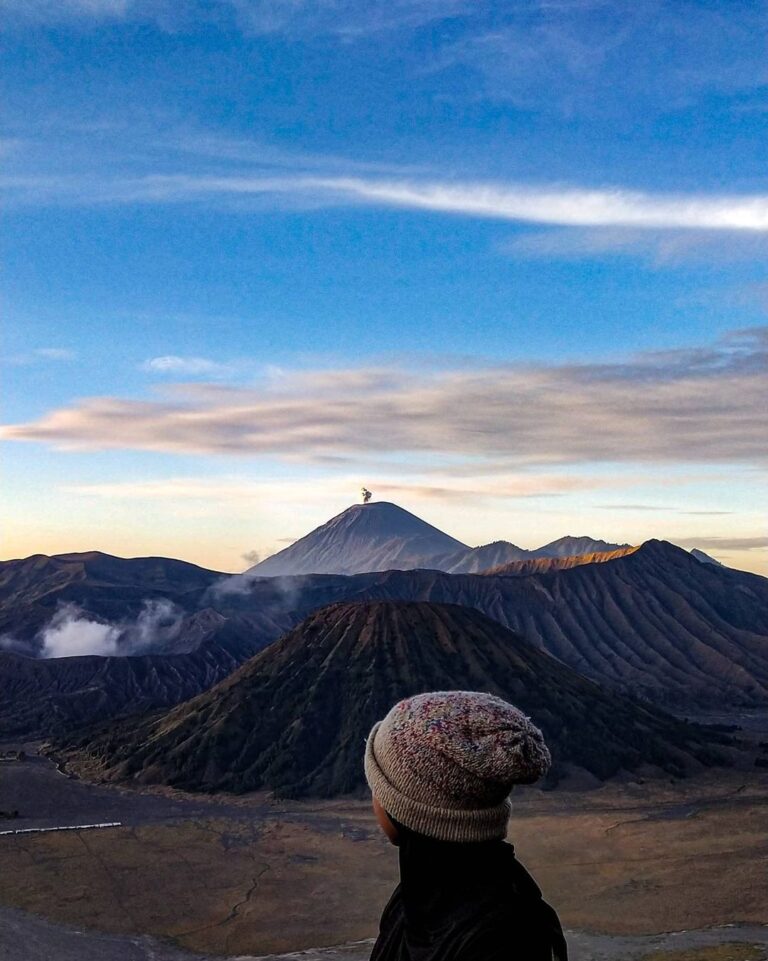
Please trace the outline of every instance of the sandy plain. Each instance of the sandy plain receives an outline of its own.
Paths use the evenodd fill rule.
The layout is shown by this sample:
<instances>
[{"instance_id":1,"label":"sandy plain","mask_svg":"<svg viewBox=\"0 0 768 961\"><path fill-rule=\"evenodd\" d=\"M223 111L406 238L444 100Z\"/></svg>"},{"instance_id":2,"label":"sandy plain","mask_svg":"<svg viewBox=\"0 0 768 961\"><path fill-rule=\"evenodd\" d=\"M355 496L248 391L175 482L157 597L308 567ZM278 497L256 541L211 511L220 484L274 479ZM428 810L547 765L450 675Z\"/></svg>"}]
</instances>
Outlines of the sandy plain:
<instances>
[{"instance_id":1,"label":"sandy plain","mask_svg":"<svg viewBox=\"0 0 768 961\"><path fill-rule=\"evenodd\" d=\"M201 798L172 792L136 791L91 784L63 776L46 757L0 768L0 810L19 808L21 818L0 823L0 829L61 826L119 820L119 828L0 836L0 957L7 961L41 961L52 943L61 958L68 938L75 938L72 957L110 961L221 956L261 957L347 944L348 948L294 955L308 961L360 961L368 956L379 913L397 877L396 853L377 832L365 799L316 803L281 803L262 796ZM768 772L720 774L680 782L610 785L588 792L525 790L516 795L510 838L568 927L575 959L655 958L659 961L758 961L768 948ZM43 953L31 953L35 938Z\"/></svg>"}]
</instances>

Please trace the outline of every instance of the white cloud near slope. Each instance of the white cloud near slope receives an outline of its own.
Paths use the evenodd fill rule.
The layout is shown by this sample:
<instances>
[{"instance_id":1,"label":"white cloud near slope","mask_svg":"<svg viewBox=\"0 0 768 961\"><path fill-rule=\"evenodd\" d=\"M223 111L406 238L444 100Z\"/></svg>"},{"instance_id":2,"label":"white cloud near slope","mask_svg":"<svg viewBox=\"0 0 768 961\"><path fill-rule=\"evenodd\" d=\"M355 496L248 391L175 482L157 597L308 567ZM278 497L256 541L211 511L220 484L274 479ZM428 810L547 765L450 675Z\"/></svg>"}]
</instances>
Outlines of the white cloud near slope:
<instances>
[{"instance_id":1,"label":"white cloud near slope","mask_svg":"<svg viewBox=\"0 0 768 961\"><path fill-rule=\"evenodd\" d=\"M637 355L611 362L555 365L513 364L452 370L408 370L396 367L287 372L258 386L234 387L211 383L172 385L153 400L94 396L51 411L33 422L5 426L1 434L9 440L42 442L63 450L132 449L182 454L278 456L295 462L340 464L383 455L443 455L478 461L493 459L512 469L531 466L602 463L712 463L765 464L768 450L768 420L765 416L768 327L733 333L710 346Z\"/></svg>"}]
</instances>

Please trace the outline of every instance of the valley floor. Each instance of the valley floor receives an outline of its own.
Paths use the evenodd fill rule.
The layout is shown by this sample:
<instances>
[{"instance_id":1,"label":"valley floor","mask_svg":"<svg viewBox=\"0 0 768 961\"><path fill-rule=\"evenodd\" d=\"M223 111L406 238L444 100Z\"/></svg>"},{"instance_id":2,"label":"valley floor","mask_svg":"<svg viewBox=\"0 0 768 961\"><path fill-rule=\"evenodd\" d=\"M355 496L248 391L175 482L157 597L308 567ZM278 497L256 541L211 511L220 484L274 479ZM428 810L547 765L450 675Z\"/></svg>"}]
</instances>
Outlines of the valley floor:
<instances>
[{"instance_id":1,"label":"valley floor","mask_svg":"<svg viewBox=\"0 0 768 961\"><path fill-rule=\"evenodd\" d=\"M203 798L168 792L137 792L65 778L48 759L32 756L26 762L0 764L0 812L18 808L20 818L0 821L0 831L120 821L117 827L0 836L0 957L13 961L41 961L50 957L106 961L184 961L221 954L253 958L372 938L378 916L396 878L396 855L375 829L367 800L280 804L262 796ZM510 838L572 933L570 940L575 961L650 957L662 961L759 961L768 951L768 772L719 772L684 782L611 785L589 792L524 790L516 798ZM368 956L368 944L295 955L305 961L358 961Z\"/></svg>"}]
</instances>

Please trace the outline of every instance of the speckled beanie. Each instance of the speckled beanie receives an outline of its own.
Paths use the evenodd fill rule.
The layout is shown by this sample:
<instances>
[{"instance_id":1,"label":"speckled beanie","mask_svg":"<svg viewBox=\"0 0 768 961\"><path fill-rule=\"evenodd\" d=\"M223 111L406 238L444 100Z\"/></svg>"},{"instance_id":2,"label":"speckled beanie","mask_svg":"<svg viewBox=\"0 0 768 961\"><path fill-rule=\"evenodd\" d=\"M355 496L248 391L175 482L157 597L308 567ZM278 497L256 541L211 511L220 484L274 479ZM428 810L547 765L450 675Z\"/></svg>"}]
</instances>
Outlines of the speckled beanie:
<instances>
[{"instance_id":1,"label":"speckled beanie","mask_svg":"<svg viewBox=\"0 0 768 961\"><path fill-rule=\"evenodd\" d=\"M540 730L516 707L488 693L453 691L420 694L397 703L372 729L366 742L365 773L372 792L390 816L413 831L441 840L461 842L494 840L505 836L510 810L508 796L514 784L533 783L548 770L551 759Z\"/></svg>"}]
</instances>

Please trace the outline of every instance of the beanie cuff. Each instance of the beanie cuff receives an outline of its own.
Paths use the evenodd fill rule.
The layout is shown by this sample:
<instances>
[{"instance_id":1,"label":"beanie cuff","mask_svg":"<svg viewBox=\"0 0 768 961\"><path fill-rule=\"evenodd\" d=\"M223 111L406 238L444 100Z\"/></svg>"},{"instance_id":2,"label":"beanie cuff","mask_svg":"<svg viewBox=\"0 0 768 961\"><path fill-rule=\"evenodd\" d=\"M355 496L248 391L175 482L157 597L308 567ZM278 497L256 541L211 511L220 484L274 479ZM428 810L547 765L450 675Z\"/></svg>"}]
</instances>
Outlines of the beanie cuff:
<instances>
[{"instance_id":1,"label":"beanie cuff","mask_svg":"<svg viewBox=\"0 0 768 961\"><path fill-rule=\"evenodd\" d=\"M494 806L476 809L455 809L430 805L410 798L391 783L378 761L375 751L375 737L382 722L378 722L372 729L366 742L364 768L367 782L373 794L388 814L406 827L416 832L438 840L458 842L478 842L504 839L506 833L511 807L508 798Z\"/></svg>"}]
</instances>

